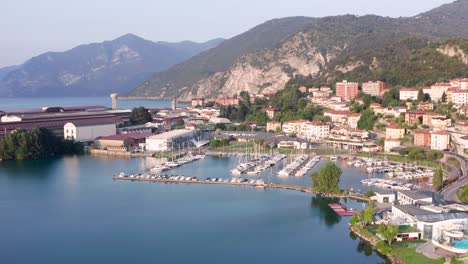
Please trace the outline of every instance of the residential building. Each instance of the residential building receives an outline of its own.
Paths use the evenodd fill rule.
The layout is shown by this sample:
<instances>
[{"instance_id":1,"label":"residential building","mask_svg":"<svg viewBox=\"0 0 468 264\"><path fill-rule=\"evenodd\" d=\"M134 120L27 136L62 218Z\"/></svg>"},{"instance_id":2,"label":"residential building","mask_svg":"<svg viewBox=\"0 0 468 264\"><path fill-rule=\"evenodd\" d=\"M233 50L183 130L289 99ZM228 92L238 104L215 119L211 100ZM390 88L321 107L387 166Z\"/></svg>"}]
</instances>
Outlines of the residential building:
<instances>
[{"instance_id":1,"label":"residential building","mask_svg":"<svg viewBox=\"0 0 468 264\"><path fill-rule=\"evenodd\" d=\"M419 89L415 88L401 88L399 93L401 102L402 101L411 100L417 100L418 94L419 93Z\"/></svg>"},{"instance_id":2,"label":"residential building","mask_svg":"<svg viewBox=\"0 0 468 264\"><path fill-rule=\"evenodd\" d=\"M352 129L343 127L335 127L330 130L329 138L332 139L348 141L356 141L360 142L368 140L369 136L369 132L365 130L356 129Z\"/></svg>"},{"instance_id":3,"label":"residential building","mask_svg":"<svg viewBox=\"0 0 468 264\"><path fill-rule=\"evenodd\" d=\"M398 117L402 114L405 114L407 112L407 108L405 107L399 106L401 107L395 106L397 107L387 107L383 109L383 115L386 116L391 116Z\"/></svg>"},{"instance_id":4,"label":"residential building","mask_svg":"<svg viewBox=\"0 0 468 264\"><path fill-rule=\"evenodd\" d=\"M400 139L404 137L405 133L405 129L402 127L396 124L391 124L386 127L386 139Z\"/></svg>"},{"instance_id":5,"label":"residential building","mask_svg":"<svg viewBox=\"0 0 468 264\"><path fill-rule=\"evenodd\" d=\"M347 125L351 128L356 129L358 125L358 121L360 120L361 116L361 114L359 113L355 113L348 115L347 120Z\"/></svg>"},{"instance_id":6,"label":"residential building","mask_svg":"<svg viewBox=\"0 0 468 264\"><path fill-rule=\"evenodd\" d=\"M345 100L349 101L353 100L356 96L358 92L358 83L352 82L347 82L345 79L343 82L337 83L336 84L336 96L340 97Z\"/></svg>"},{"instance_id":7,"label":"residential building","mask_svg":"<svg viewBox=\"0 0 468 264\"><path fill-rule=\"evenodd\" d=\"M238 97L234 97L236 98L217 98L214 100L216 104L225 106L232 105L239 105L241 99Z\"/></svg>"},{"instance_id":8,"label":"residential building","mask_svg":"<svg viewBox=\"0 0 468 264\"><path fill-rule=\"evenodd\" d=\"M382 105L378 103L372 103L370 104L370 108L374 113L375 114L383 114L384 112L384 107L382 107Z\"/></svg>"},{"instance_id":9,"label":"residential building","mask_svg":"<svg viewBox=\"0 0 468 264\"><path fill-rule=\"evenodd\" d=\"M448 98L448 102L452 102L454 106L463 106L468 105L468 90L456 89L452 89L454 90L450 90Z\"/></svg>"},{"instance_id":10,"label":"residential building","mask_svg":"<svg viewBox=\"0 0 468 264\"><path fill-rule=\"evenodd\" d=\"M341 124L343 125L347 123L347 121L348 117L352 114L349 110L343 111L330 110L326 110L324 113L324 116L326 116L330 117L332 122L335 124Z\"/></svg>"},{"instance_id":11,"label":"residential building","mask_svg":"<svg viewBox=\"0 0 468 264\"><path fill-rule=\"evenodd\" d=\"M199 107L197 106L203 107L205 103L205 99L203 98L193 98L191 101L192 108L193 107Z\"/></svg>"},{"instance_id":12,"label":"residential building","mask_svg":"<svg viewBox=\"0 0 468 264\"><path fill-rule=\"evenodd\" d=\"M384 151L387 152L393 152L394 150L395 149L400 147L402 142L401 141L400 139L388 138L384 140Z\"/></svg>"},{"instance_id":13,"label":"residential building","mask_svg":"<svg viewBox=\"0 0 468 264\"><path fill-rule=\"evenodd\" d=\"M269 107L265 108L263 108L262 111L265 112L265 113L270 120L274 119L275 115L275 114L278 110L277 108Z\"/></svg>"},{"instance_id":14,"label":"residential building","mask_svg":"<svg viewBox=\"0 0 468 264\"><path fill-rule=\"evenodd\" d=\"M452 86L450 83L437 83L431 86L430 95L432 101L437 101L441 100L444 93L446 94L447 92Z\"/></svg>"},{"instance_id":15,"label":"residential building","mask_svg":"<svg viewBox=\"0 0 468 264\"><path fill-rule=\"evenodd\" d=\"M190 146L191 142L195 135L195 130L180 129L178 130L174 130L156 135L151 136L146 139L146 150L151 151L159 152L166 151L170 151L174 149L182 148L184 146Z\"/></svg>"},{"instance_id":16,"label":"residential building","mask_svg":"<svg viewBox=\"0 0 468 264\"><path fill-rule=\"evenodd\" d=\"M375 201L378 203L388 203L393 204L396 200L396 196L394 192L390 191L382 191L378 190L380 191L374 191L375 195L371 197L370 198L370 199Z\"/></svg>"},{"instance_id":17,"label":"residential building","mask_svg":"<svg viewBox=\"0 0 468 264\"><path fill-rule=\"evenodd\" d=\"M446 131L436 131L431 133L431 149L438 150L444 150L449 148L450 138L450 134Z\"/></svg>"},{"instance_id":18,"label":"residential building","mask_svg":"<svg viewBox=\"0 0 468 264\"><path fill-rule=\"evenodd\" d=\"M386 83L381 81L374 82L370 81L369 82L363 83L362 86L362 91L365 95L366 94L376 97L382 96L384 91L386 90Z\"/></svg>"},{"instance_id":19,"label":"residential building","mask_svg":"<svg viewBox=\"0 0 468 264\"><path fill-rule=\"evenodd\" d=\"M464 78L462 79L454 79L450 81L450 83L452 87L453 88L465 90L468 90L468 78Z\"/></svg>"},{"instance_id":20,"label":"residential building","mask_svg":"<svg viewBox=\"0 0 468 264\"><path fill-rule=\"evenodd\" d=\"M411 111L405 113L405 123L410 126L416 123L416 122L419 124L423 124L423 120L425 113L426 112L420 111Z\"/></svg>"},{"instance_id":21,"label":"residential building","mask_svg":"<svg viewBox=\"0 0 468 264\"><path fill-rule=\"evenodd\" d=\"M269 121L267 122L267 126L266 128L267 132L273 131L274 132L279 131L277 130L281 130L281 122L275 121Z\"/></svg>"},{"instance_id":22,"label":"residential building","mask_svg":"<svg viewBox=\"0 0 468 264\"><path fill-rule=\"evenodd\" d=\"M457 120L455 124L455 130L460 133L462 133L468 135L468 120Z\"/></svg>"},{"instance_id":23,"label":"residential building","mask_svg":"<svg viewBox=\"0 0 468 264\"><path fill-rule=\"evenodd\" d=\"M290 121L283 123L282 127L282 131L287 134L298 134L302 125L302 124L307 122L307 120L293 120L295 121Z\"/></svg>"},{"instance_id":24,"label":"residential building","mask_svg":"<svg viewBox=\"0 0 468 264\"><path fill-rule=\"evenodd\" d=\"M432 102L419 102L417 106L417 110L424 111L432 111L434 108L434 106Z\"/></svg>"},{"instance_id":25,"label":"residential building","mask_svg":"<svg viewBox=\"0 0 468 264\"><path fill-rule=\"evenodd\" d=\"M432 119L435 118L444 118L447 116L443 115L433 112L425 112L423 116L423 120L422 124L427 126L431 126L432 124Z\"/></svg>"},{"instance_id":26,"label":"residential building","mask_svg":"<svg viewBox=\"0 0 468 264\"><path fill-rule=\"evenodd\" d=\"M310 140L322 139L327 138L330 132L330 125L326 123L322 122L305 122L303 123L302 123L299 131L297 135L298 137L303 139Z\"/></svg>"},{"instance_id":27,"label":"residential building","mask_svg":"<svg viewBox=\"0 0 468 264\"><path fill-rule=\"evenodd\" d=\"M450 118L442 117L436 117L432 118L430 127L434 129L435 130L441 130L446 131L448 128L452 126L452 121Z\"/></svg>"},{"instance_id":28,"label":"residential building","mask_svg":"<svg viewBox=\"0 0 468 264\"><path fill-rule=\"evenodd\" d=\"M464 105L466 106L459 107L458 112L460 115L464 116L468 116L468 105Z\"/></svg>"},{"instance_id":29,"label":"residential building","mask_svg":"<svg viewBox=\"0 0 468 264\"><path fill-rule=\"evenodd\" d=\"M431 147L431 135L430 131L424 130L416 130L418 131L414 131L414 145L416 146L427 147Z\"/></svg>"},{"instance_id":30,"label":"residential building","mask_svg":"<svg viewBox=\"0 0 468 264\"><path fill-rule=\"evenodd\" d=\"M96 138L102 136L116 135L116 125L115 121L111 119L106 120L81 120L69 122L63 126L64 136L65 139L72 140L80 142L88 142L92 141Z\"/></svg>"}]
</instances>

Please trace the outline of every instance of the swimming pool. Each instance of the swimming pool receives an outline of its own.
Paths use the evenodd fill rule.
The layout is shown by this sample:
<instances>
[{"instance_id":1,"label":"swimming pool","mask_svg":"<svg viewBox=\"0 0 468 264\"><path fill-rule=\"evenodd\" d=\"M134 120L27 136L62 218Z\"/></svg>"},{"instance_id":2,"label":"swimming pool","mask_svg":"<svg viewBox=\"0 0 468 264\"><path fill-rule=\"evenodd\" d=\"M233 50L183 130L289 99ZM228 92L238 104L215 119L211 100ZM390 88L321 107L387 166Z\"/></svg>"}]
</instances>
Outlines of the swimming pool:
<instances>
[{"instance_id":1,"label":"swimming pool","mask_svg":"<svg viewBox=\"0 0 468 264\"><path fill-rule=\"evenodd\" d=\"M453 246L456 248L464 249L468 249L468 240L463 240L459 241L455 241L453 242Z\"/></svg>"}]
</instances>

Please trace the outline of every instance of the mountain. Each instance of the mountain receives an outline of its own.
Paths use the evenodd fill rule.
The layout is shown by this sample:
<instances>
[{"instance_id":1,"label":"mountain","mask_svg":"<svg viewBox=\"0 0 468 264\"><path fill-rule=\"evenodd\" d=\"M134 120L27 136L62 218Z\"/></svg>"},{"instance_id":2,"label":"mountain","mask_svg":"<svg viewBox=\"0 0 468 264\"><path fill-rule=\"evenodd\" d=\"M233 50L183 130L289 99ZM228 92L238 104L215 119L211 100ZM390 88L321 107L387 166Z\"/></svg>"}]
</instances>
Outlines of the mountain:
<instances>
[{"instance_id":1,"label":"mountain","mask_svg":"<svg viewBox=\"0 0 468 264\"><path fill-rule=\"evenodd\" d=\"M187 41L178 43L154 42L146 40L132 34L127 34L114 40L79 46L64 52L50 52L40 55L29 60L17 68L9 70L0 80L0 94L8 96L83 96L106 95L112 92L125 93L156 72L164 70L201 52L214 47L221 43L223 39L217 39L203 43L198 43Z\"/></svg>"},{"instance_id":2,"label":"mountain","mask_svg":"<svg viewBox=\"0 0 468 264\"><path fill-rule=\"evenodd\" d=\"M155 74L136 88L131 94L142 96L158 96L162 98L177 96L183 101L195 97L229 96L244 91L252 93L279 91L291 80L306 79L329 83L336 72L347 73L359 68L370 68L373 75L386 79L384 75L373 73L388 70L388 68L381 68L393 61L403 67L420 49L429 48L430 44L451 36L468 37L468 0L460 0L412 17L389 18L372 15L360 16L347 15L319 18L294 17L272 20L258 26L219 45L167 70ZM355 59L367 54L369 57L371 51L377 55L365 60Z\"/></svg>"},{"instance_id":3,"label":"mountain","mask_svg":"<svg viewBox=\"0 0 468 264\"><path fill-rule=\"evenodd\" d=\"M9 73L14 70L18 69L20 66L15 65L13 66L9 66L1 68L0 69L0 81L4 77Z\"/></svg>"}]
</instances>

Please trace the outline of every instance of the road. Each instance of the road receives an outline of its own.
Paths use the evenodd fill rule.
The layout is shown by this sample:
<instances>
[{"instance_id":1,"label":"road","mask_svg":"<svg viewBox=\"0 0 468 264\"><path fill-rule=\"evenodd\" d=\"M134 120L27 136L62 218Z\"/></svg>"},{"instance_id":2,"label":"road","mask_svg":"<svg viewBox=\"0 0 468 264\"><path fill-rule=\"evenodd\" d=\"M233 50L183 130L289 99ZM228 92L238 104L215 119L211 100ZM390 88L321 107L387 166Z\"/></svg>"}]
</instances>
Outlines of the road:
<instances>
[{"instance_id":1,"label":"road","mask_svg":"<svg viewBox=\"0 0 468 264\"><path fill-rule=\"evenodd\" d=\"M458 189L459 189L468 184L467 166L468 160L462 156L451 152L445 151L444 150L444 154L454 157L460 162L461 166L461 177L455 182L454 182L446 187L445 187L441 193L445 202L450 203L459 202L459 200L456 194Z\"/></svg>"}]
</instances>

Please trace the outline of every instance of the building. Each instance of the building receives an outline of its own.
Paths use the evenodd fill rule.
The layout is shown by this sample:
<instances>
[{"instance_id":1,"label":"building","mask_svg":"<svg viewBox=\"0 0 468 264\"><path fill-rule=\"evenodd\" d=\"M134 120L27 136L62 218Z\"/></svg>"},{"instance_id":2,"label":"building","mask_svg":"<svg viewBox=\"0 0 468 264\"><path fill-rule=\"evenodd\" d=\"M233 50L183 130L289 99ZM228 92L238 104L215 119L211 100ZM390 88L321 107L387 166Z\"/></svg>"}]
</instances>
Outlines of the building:
<instances>
[{"instance_id":1,"label":"building","mask_svg":"<svg viewBox=\"0 0 468 264\"><path fill-rule=\"evenodd\" d=\"M401 146L401 142L402 143L400 139L387 138L384 142L384 151L387 152L392 152L395 150L393 149L397 149Z\"/></svg>"},{"instance_id":2,"label":"building","mask_svg":"<svg viewBox=\"0 0 468 264\"><path fill-rule=\"evenodd\" d=\"M410 126L415 124L415 123L419 124L423 124L423 119L425 115L425 112L421 111L411 111L405 113L405 123Z\"/></svg>"},{"instance_id":3,"label":"building","mask_svg":"<svg viewBox=\"0 0 468 264\"><path fill-rule=\"evenodd\" d=\"M438 150L444 150L449 148L450 138L450 134L446 131L439 131L435 132L432 132L431 135L431 149Z\"/></svg>"},{"instance_id":4,"label":"building","mask_svg":"<svg viewBox=\"0 0 468 264\"><path fill-rule=\"evenodd\" d=\"M348 117L352 114L349 110L343 111L330 110L327 110L324 112L324 116L326 116L330 117L331 121L336 124L341 124L343 125L347 123Z\"/></svg>"},{"instance_id":5,"label":"building","mask_svg":"<svg viewBox=\"0 0 468 264\"><path fill-rule=\"evenodd\" d=\"M422 123L423 125L430 126L432 125L432 119L435 118L444 118L447 116L443 115L433 112L427 112L423 114Z\"/></svg>"},{"instance_id":6,"label":"building","mask_svg":"<svg viewBox=\"0 0 468 264\"><path fill-rule=\"evenodd\" d=\"M64 132L64 138L68 140L72 140L80 142L88 142L92 141L98 137L105 136L116 135L116 125L115 121L111 119L106 120L82 120L70 122L66 123L63 128Z\"/></svg>"},{"instance_id":7,"label":"building","mask_svg":"<svg viewBox=\"0 0 468 264\"><path fill-rule=\"evenodd\" d=\"M448 102L452 102L454 106L464 106L468 105L468 90L456 89L452 89L454 90L449 90L450 92L449 91L450 96L448 96Z\"/></svg>"},{"instance_id":8,"label":"building","mask_svg":"<svg viewBox=\"0 0 468 264\"><path fill-rule=\"evenodd\" d=\"M308 140L324 139L327 138L330 132L330 125L326 123L322 122L305 122L301 124L300 129L297 135L300 138Z\"/></svg>"},{"instance_id":9,"label":"building","mask_svg":"<svg viewBox=\"0 0 468 264\"><path fill-rule=\"evenodd\" d=\"M419 91L419 89L415 88L401 88L399 93L400 99L401 101L412 100L414 101L417 100Z\"/></svg>"},{"instance_id":10,"label":"building","mask_svg":"<svg viewBox=\"0 0 468 264\"><path fill-rule=\"evenodd\" d=\"M468 116L468 105L464 105L466 106L462 106L458 108L458 113L463 116Z\"/></svg>"},{"instance_id":11,"label":"building","mask_svg":"<svg viewBox=\"0 0 468 264\"><path fill-rule=\"evenodd\" d=\"M398 191L397 196L398 203L402 205L409 204L413 205L416 204L431 204L432 202L432 195L424 191L412 192L414 191Z\"/></svg>"},{"instance_id":12,"label":"building","mask_svg":"<svg viewBox=\"0 0 468 264\"><path fill-rule=\"evenodd\" d=\"M368 140L370 134L368 131L364 130L357 129L353 129L341 127L335 127L331 129L330 130L329 139L341 140L345 141L362 142Z\"/></svg>"},{"instance_id":13,"label":"building","mask_svg":"<svg viewBox=\"0 0 468 264\"><path fill-rule=\"evenodd\" d=\"M450 118L444 117L435 117L431 119L431 123L430 127L434 129L435 130L441 130L445 131L450 127L452 126L452 121Z\"/></svg>"},{"instance_id":14,"label":"building","mask_svg":"<svg viewBox=\"0 0 468 264\"><path fill-rule=\"evenodd\" d=\"M464 78L462 79L454 79L450 81L451 87L457 89L468 90L468 78Z\"/></svg>"},{"instance_id":15,"label":"building","mask_svg":"<svg viewBox=\"0 0 468 264\"><path fill-rule=\"evenodd\" d=\"M308 122L305 120L293 120L295 121L290 121L283 123L282 127L282 131L287 134L298 134L300 130L302 124Z\"/></svg>"},{"instance_id":16,"label":"building","mask_svg":"<svg viewBox=\"0 0 468 264\"><path fill-rule=\"evenodd\" d=\"M217 98L214 100L215 104L226 106L231 105L239 105L240 101L240 98L236 97L234 98Z\"/></svg>"},{"instance_id":17,"label":"building","mask_svg":"<svg viewBox=\"0 0 468 264\"><path fill-rule=\"evenodd\" d=\"M440 101L442 98L443 94L447 94L448 89L449 89L453 86L449 83L437 83L433 85L432 85L429 93L432 101Z\"/></svg>"},{"instance_id":18,"label":"building","mask_svg":"<svg viewBox=\"0 0 468 264\"><path fill-rule=\"evenodd\" d=\"M306 93L307 91L307 87L303 86L301 86L297 89L302 93Z\"/></svg>"},{"instance_id":19,"label":"building","mask_svg":"<svg viewBox=\"0 0 468 264\"><path fill-rule=\"evenodd\" d=\"M386 89L386 83L381 81L374 82L370 81L369 82L363 83L362 86L362 91L365 95L366 94L376 97L382 96L384 92Z\"/></svg>"},{"instance_id":20,"label":"building","mask_svg":"<svg viewBox=\"0 0 468 264\"><path fill-rule=\"evenodd\" d=\"M369 198L379 203L388 203L393 204L396 200L396 194L391 191L374 191L375 195Z\"/></svg>"},{"instance_id":21,"label":"building","mask_svg":"<svg viewBox=\"0 0 468 264\"><path fill-rule=\"evenodd\" d=\"M157 152L170 151L190 146L191 142L195 135L195 130L178 129L180 130L174 130L156 135L151 136L146 138L146 142L145 146L147 151L153 151Z\"/></svg>"},{"instance_id":22,"label":"building","mask_svg":"<svg viewBox=\"0 0 468 264\"><path fill-rule=\"evenodd\" d=\"M358 92L358 83L352 82L347 82L346 80L342 81L344 82L336 83L336 96L348 101L349 101L353 100L356 96Z\"/></svg>"},{"instance_id":23,"label":"building","mask_svg":"<svg viewBox=\"0 0 468 264\"><path fill-rule=\"evenodd\" d=\"M405 133L405 129L402 127L396 124L391 124L386 127L386 139L400 139L404 137Z\"/></svg>"},{"instance_id":24,"label":"building","mask_svg":"<svg viewBox=\"0 0 468 264\"><path fill-rule=\"evenodd\" d=\"M203 107L205 103L205 99L203 98L193 98L191 101L192 108L193 107L199 107L197 106Z\"/></svg>"},{"instance_id":25,"label":"building","mask_svg":"<svg viewBox=\"0 0 468 264\"><path fill-rule=\"evenodd\" d=\"M133 149L140 149L140 144L144 145L146 138L154 134L148 133L126 133L128 134L123 134L107 136L103 136L99 137L94 140L94 146L99 149L117 152L124 152L129 151Z\"/></svg>"},{"instance_id":26,"label":"building","mask_svg":"<svg viewBox=\"0 0 468 264\"><path fill-rule=\"evenodd\" d=\"M417 106L417 110L424 111L432 111L434 108L434 106L432 102L419 102Z\"/></svg>"},{"instance_id":27,"label":"building","mask_svg":"<svg viewBox=\"0 0 468 264\"><path fill-rule=\"evenodd\" d=\"M275 114L278 110L277 108L269 107L265 108L263 108L262 111L265 112L265 113L270 120L274 119L275 115Z\"/></svg>"},{"instance_id":28,"label":"building","mask_svg":"<svg viewBox=\"0 0 468 264\"><path fill-rule=\"evenodd\" d=\"M282 126L281 127L281 122L275 121L268 121L267 124L267 129L266 127L267 132L273 131L274 132L279 131L277 130L281 130Z\"/></svg>"},{"instance_id":29,"label":"building","mask_svg":"<svg viewBox=\"0 0 468 264\"><path fill-rule=\"evenodd\" d=\"M348 115L347 120L347 125L351 128L356 129L358 125L358 121L360 120L361 116L361 114L359 113L355 113Z\"/></svg>"},{"instance_id":30,"label":"building","mask_svg":"<svg viewBox=\"0 0 468 264\"><path fill-rule=\"evenodd\" d=\"M414 145L416 146L427 147L431 147L431 134L429 131L425 130L416 130L418 131L414 131Z\"/></svg>"}]
</instances>

